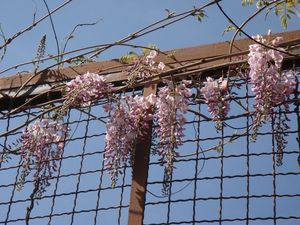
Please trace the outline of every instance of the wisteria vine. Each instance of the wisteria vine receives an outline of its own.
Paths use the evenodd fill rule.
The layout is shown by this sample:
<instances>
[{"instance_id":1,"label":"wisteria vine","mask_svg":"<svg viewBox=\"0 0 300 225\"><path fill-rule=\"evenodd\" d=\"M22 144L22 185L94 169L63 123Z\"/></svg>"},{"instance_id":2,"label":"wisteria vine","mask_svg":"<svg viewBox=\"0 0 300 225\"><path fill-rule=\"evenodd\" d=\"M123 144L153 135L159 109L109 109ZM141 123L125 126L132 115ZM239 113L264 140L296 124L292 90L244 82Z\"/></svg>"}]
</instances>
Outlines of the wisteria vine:
<instances>
[{"instance_id":1,"label":"wisteria vine","mask_svg":"<svg viewBox=\"0 0 300 225\"><path fill-rule=\"evenodd\" d=\"M160 163L165 165L164 172L163 193L169 193L169 184L173 171L179 146L183 145L183 140L186 120L185 114L189 109L189 102L192 95L191 82L186 80L176 81L172 78L163 80L164 86L159 89L157 95L141 96L116 95L112 84L107 82L104 77L94 73L87 72L66 83L65 98L61 108L51 116L29 124L24 131L19 141L21 145L20 150L22 169L21 176L19 180L19 188L21 188L32 169L36 172L32 175L42 181L39 191L40 195L49 184L48 180L57 169L56 161L61 157L65 143L65 139L69 134L68 126L59 122L70 107L89 107L93 101L106 98L108 103L103 106L105 112L110 113L106 125L105 148L105 167L109 172L111 179L111 185L115 186L122 167L133 163L138 140L143 138L152 121L156 122L154 131L157 142L155 151L159 156ZM288 119L282 112L282 105L288 111L288 101L296 83L296 73L292 70L285 72L281 69L284 55L278 45L282 39L276 38L269 43L266 39L259 35L254 38L261 44L256 43L249 46L250 52L248 56L249 72L243 79L250 79L251 89L255 96L253 108L255 117L253 124L254 137L262 121L267 120L269 116L273 112L275 107L279 106L279 116L276 120L276 129L282 132L289 128L287 124ZM228 88L230 80L222 78L215 80L208 76L203 85L197 87L208 107L208 111L216 124L216 129L220 129L230 110L230 92ZM132 87L133 83L161 73L165 68L165 64L154 60L158 53L152 49L148 54L136 59L126 70L128 77L128 87ZM282 153L286 143L284 136L276 135L278 150L277 162L279 166L282 162ZM272 49L267 49L263 44L268 44L276 47L279 51Z\"/></svg>"},{"instance_id":2,"label":"wisteria vine","mask_svg":"<svg viewBox=\"0 0 300 225\"><path fill-rule=\"evenodd\" d=\"M276 106L283 103L287 112L289 110L289 106L287 100L289 100L291 94L292 94L296 84L296 74L294 70L290 70L284 73L281 69L283 58L284 56L282 52L266 48L260 44L254 44L249 46L249 55L248 62L250 69L249 75L251 84L251 89L255 96L254 108L255 110L255 119L253 127L253 139L255 139L257 130L261 126L261 122L267 120L268 117L273 111ZM270 44L280 50L284 50L278 46L282 38L278 37L272 40ZM255 39L262 44L266 44L267 40L258 34Z\"/></svg>"},{"instance_id":3,"label":"wisteria vine","mask_svg":"<svg viewBox=\"0 0 300 225\"><path fill-rule=\"evenodd\" d=\"M133 65L128 66L125 72L128 77L128 86L133 86L138 80L142 80L150 77L154 75L154 74L158 74L164 70L165 66L166 65L162 62L157 63L154 59L158 54L156 50L151 50L146 56L138 57L135 58L132 64Z\"/></svg>"},{"instance_id":4,"label":"wisteria vine","mask_svg":"<svg viewBox=\"0 0 300 225\"><path fill-rule=\"evenodd\" d=\"M206 82L204 82L204 87L201 88L201 92L204 98L206 103L208 106L208 110L212 116L213 120L216 121L216 127L217 129L221 129L222 125L222 121L224 120L228 113L230 109L230 106L228 101L229 97L227 89L227 80L222 79L224 78L220 78L217 80L212 79L214 78L208 77Z\"/></svg>"},{"instance_id":5,"label":"wisteria vine","mask_svg":"<svg viewBox=\"0 0 300 225\"><path fill-rule=\"evenodd\" d=\"M179 146L183 144L184 130L184 125L186 121L184 114L188 111L188 98L192 95L190 90L187 86L191 83L187 81L183 81L177 85L173 82L169 80L164 80L165 85L158 93L156 108L156 115L157 127L155 130L159 140L157 151L160 157L160 161L162 162L166 161L164 172L164 183L163 192L168 194L169 187L169 183L172 174L174 161L179 154L176 150Z\"/></svg>"},{"instance_id":6,"label":"wisteria vine","mask_svg":"<svg viewBox=\"0 0 300 225\"><path fill-rule=\"evenodd\" d=\"M109 95L112 90L112 85L109 83L107 83L104 77L94 73L90 73L88 72L84 74L79 76L67 83L66 84L66 92L67 99L71 99L73 100L71 104L71 106L80 106L85 107L90 106L91 102L94 100L100 99L105 97Z\"/></svg>"},{"instance_id":7,"label":"wisteria vine","mask_svg":"<svg viewBox=\"0 0 300 225\"><path fill-rule=\"evenodd\" d=\"M67 83L66 84L66 99L63 103L61 108L57 111L55 117L58 118L63 117L68 109L71 107L86 107L90 106L91 102L109 96L112 91L113 85L107 82L104 77L94 73L87 73L78 76L74 79Z\"/></svg>"},{"instance_id":8,"label":"wisteria vine","mask_svg":"<svg viewBox=\"0 0 300 225\"><path fill-rule=\"evenodd\" d=\"M50 119L42 119L40 120L28 125L24 131L19 141L20 141L22 145L20 149L22 171L18 183L18 188L21 189L25 181L25 179L29 174L31 170L35 170L33 176L35 180L39 179L38 189L37 196L39 196L44 192L46 187L49 186L48 178L51 178L53 173L57 171L57 165L56 161L61 157L65 143L65 139L68 137L69 131L68 127L65 125Z\"/></svg>"},{"instance_id":9,"label":"wisteria vine","mask_svg":"<svg viewBox=\"0 0 300 225\"><path fill-rule=\"evenodd\" d=\"M115 186L121 167L126 165L127 161L133 164L133 157L135 153L137 140L144 137L144 132L149 126L149 121L151 121L153 116L152 113L156 100L156 95L150 95L146 97L140 96L130 97L132 96L125 96L118 99L113 103L108 104L104 106L105 111L110 112L110 117L107 122L106 129L105 144L106 142L105 153L105 166L109 171L111 179L111 185Z\"/></svg>"}]
</instances>

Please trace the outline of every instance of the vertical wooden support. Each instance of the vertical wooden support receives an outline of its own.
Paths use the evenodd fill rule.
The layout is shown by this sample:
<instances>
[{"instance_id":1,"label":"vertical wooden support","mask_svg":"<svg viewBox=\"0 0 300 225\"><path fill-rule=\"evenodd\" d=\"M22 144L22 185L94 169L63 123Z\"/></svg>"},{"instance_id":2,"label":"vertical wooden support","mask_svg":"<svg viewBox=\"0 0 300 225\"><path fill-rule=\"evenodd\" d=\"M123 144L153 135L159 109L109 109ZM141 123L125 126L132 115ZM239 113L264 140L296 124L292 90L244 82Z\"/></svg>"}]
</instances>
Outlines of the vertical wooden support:
<instances>
[{"instance_id":1,"label":"vertical wooden support","mask_svg":"<svg viewBox=\"0 0 300 225\"><path fill-rule=\"evenodd\" d=\"M152 129L152 120L149 127L143 140L139 141L137 147L134 160L131 191L129 210L128 221L128 225L142 225L144 212L144 207L146 192L146 187L148 175L149 163L149 156L151 143ZM144 96L147 96L151 94L156 94L157 86L158 85L154 84L149 86L144 87Z\"/></svg>"}]
</instances>

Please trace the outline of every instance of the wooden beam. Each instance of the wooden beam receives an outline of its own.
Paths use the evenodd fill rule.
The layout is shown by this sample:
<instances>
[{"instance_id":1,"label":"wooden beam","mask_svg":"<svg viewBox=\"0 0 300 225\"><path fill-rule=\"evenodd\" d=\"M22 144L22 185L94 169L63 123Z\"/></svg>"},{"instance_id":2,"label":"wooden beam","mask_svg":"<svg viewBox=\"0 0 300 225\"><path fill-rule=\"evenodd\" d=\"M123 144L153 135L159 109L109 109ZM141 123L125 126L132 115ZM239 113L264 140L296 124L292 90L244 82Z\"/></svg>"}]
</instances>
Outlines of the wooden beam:
<instances>
[{"instance_id":1,"label":"wooden beam","mask_svg":"<svg viewBox=\"0 0 300 225\"><path fill-rule=\"evenodd\" d=\"M144 206L146 194L146 188L148 176L149 158L151 144L152 130L152 121L151 121L147 130L144 136L144 139L140 140L137 146L135 154L132 179L131 191L129 208L128 225L142 225L143 221L144 211ZM144 88L143 96L147 96L151 94L156 94L157 89L157 85L153 84Z\"/></svg>"},{"instance_id":2,"label":"wooden beam","mask_svg":"<svg viewBox=\"0 0 300 225\"><path fill-rule=\"evenodd\" d=\"M111 61L95 62L82 65L63 68L59 70L46 70L41 72L34 76L34 77L19 94L17 98L11 99L15 94L19 88L23 86L33 74L31 73L19 74L8 77L0 78L0 110L4 109L9 104L12 109L24 103L26 99L39 94L46 93L39 100L34 102L30 105L31 107L44 101L51 100L61 97L61 93L50 93L52 89L53 85L60 84L74 78L78 75L88 72L97 73L104 75L107 81L115 83L116 86L121 85L123 81L127 79L126 74L123 72L127 65L122 64L117 60L109 60ZM182 65L187 65L188 63L201 62L201 63L188 69L203 69L209 72L209 68L215 65L225 65L229 60L228 53L230 42L226 41L227 42L222 42L186 48L176 49L164 52L168 54L174 53L176 60L161 54L157 57L156 61L162 61L170 67L176 68ZM287 45L300 43L300 30L274 34L273 37L278 36L283 37ZM234 42L233 52L235 53L247 51L249 46L253 42L248 39L241 39ZM299 55L299 47L297 52ZM158 78L155 82L159 82Z\"/></svg>"},{"instance_id":3,"label":"wooden beam","mask_svg":"<svg viewBox=\"0 0 300 225\"><path fill-rule=\"evenodd\" d=\"M72 79L79 75L87 72L107 74L107 80L111 82L120 81L126 79L126 75L122 72L126 66L117 60L109 60L111 61L94 62L77 66L72 66L60 69L61 70L47 70L38 75L29 82L28 86L46 84L56 82L60 82ZM205 67L223 63L229 61L225 56L228 55L230 42L228 41L186 48L180 48L164 52L168 54L174 53L177 60L183 63L196 61L202 59L206 59L218 56L223 56L224 58L205 64ZM17 88L24 84L33 73L24 73L2 78L0 78L0 91ZM233 53L248 50L249 44L254 43L248 39L243 39L234 41ZM298 40L299 44L300 30L299 30L273 34L273 37L280 36L284 38L284 41ZM174 60L160 54L156 61L162 61L166 64L169 64L174 66L179 65Z\"/></svg>"}]
</instances>

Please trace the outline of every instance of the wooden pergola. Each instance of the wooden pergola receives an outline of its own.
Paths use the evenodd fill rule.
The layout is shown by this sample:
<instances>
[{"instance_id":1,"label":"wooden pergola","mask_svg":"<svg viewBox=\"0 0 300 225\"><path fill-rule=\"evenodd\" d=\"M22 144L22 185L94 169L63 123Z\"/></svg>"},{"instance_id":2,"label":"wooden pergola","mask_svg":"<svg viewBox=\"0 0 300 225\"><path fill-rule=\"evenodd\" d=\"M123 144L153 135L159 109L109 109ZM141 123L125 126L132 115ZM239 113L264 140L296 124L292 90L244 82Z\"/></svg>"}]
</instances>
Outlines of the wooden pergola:
<instances>
[{"instance_id":1,"label":"wooden pergola","mask_svg":"<svg viewBox=\"0 0 300 225\"><path fill-rule=\"evenodd\" d=\"M88 63L86 64L51 70L45 70L35 73L18 74L8 77L0 78L0 106L2 110L11 110L20 106L32 99L25 107L36 107L41 103L58 99L62 97L61 93L53 88L57 85L60 85L67 81L87 72L98 73L104 75L108 81L114 83L115 87L122 86L123 81L127 80L126 74L122 71L127 66L117 60L111 60L109 61ZM230 41L166 51L164 56L162 53L156 61L163 61L167 66L167 70L157 77L137 85L139 89L143 89L143 94L146 96L157 91L157 86L163 78L171 75L177 77L197 77L203 79L207 75L212 76L221 71L226 72L229 64L242 63L247 61L248 47L254 41L247 39L238 40L233 43L233 52L229 54ZM132 180L128 224L131 225L137 225L142 224L143 220L145 196L147 185L148 169L149 153L151 138L151 128L148 128L148 138L138 144L134 163ZM287 48L292 55L287 55L285 59L284 64L289 67L300 64L300 30L293 31L275 34L272 36L280 36L285 39L281 46ZM171 53L175 57L168 57Z\"/></svg>"}]
</instances>

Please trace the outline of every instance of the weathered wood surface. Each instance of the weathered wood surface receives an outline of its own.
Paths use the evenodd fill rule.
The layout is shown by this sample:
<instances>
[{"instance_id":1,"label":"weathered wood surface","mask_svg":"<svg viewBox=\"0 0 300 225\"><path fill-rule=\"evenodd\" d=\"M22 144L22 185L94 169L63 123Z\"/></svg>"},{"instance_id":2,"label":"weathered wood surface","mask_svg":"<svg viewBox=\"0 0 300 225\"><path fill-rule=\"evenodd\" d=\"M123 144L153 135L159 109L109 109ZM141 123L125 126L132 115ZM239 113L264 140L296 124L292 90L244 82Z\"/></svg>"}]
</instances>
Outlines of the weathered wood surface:
<instances>
[{"instance_id":1,"label":"weathered wood surface","mask_svg":"<svg viewBox=\"0 0 300 225\"><path fill-rule=\"evenodd\" d=\"M8 77L0 78L0 97L1 109L5 109L5 105L10 104L12 108L24 103L24 99L43 93L48 93L53 87L53 85L60 84L74 78L78 75L88 72L96 73L100 73L106 76L107 81L116 83L120 85L122 80L123 81L127 79L126 74L123 72L127 65L122 64L117 60L109 60L111 61L94 62L77 66L66 67L59 70L47 70L39 73L34 76L22 91L18 94L18 98L9 99L14 96L18 89L24 85L33 74L31 73L13 75ZM203 69L207 72L212 67L216 65L221 65L219 69L227 66L221 66L229 61L228 55L229 51L230 41L222 42L186 48L176 49L164 52L167 54L173 53L177 61L171 58L161 54L154 60L161 61L168 65L168 68L176 68L180 66L198 62L198 64L194 66L186 68L185 71L197 69ZM279 36L283 37L286 44L287 45L300 43L300 30L274 34L273 36ZM233 53L243 52L246 56L249 45L254 42L246 38L234 42ZM36 103L60 97L60 93L47 94L47 100L45 96L40 98L34 103ZM299 48L294 50L292 52L300 53ZM212 68L211 71L213 71L217 68ZM155 82L159 82L158 78ZM299 56L297 60L299 61Z\"/></svg>"}]
</instances>

